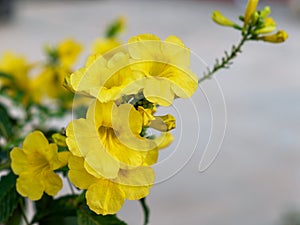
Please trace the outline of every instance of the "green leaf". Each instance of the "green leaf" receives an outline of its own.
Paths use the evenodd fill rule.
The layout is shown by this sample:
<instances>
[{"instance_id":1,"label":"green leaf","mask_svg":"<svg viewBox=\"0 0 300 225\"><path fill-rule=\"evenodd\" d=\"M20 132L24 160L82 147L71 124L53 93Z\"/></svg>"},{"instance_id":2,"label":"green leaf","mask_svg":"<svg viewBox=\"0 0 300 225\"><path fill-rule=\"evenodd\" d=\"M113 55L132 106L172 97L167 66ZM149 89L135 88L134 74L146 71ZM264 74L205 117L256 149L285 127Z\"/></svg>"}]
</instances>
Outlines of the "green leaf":
<instances>
[{"instance_id":1,"label":"green leaf","mask_svg":"<svg viewBox=\"0 0 300 225\"><path fill-rule=\"evenodd\" d=\"M0 106L0 138L1 136L5 138L5 139L9 139L12 136L13 132L13 119L11 118L10 117L5 107L1 103Z\"/></svg>"},{"instance_id":2,"label":"green leaf","mask_svg":"<svg viewBox=\"0 0 300 225\"><path fill-rule=\"evenodd\" d=\"M122 18L118 18L110 24L107 28L105 32L106 39L107 38L116 38L118 34L122 32L123 30L124 23Z\"/></svg>"},{"instance_id":3,"label":"green leaf","mask_svg":"<svg viewBox=\"0 0 300 225\"><path fill-rule=\"evenodd\" d=\"M15 209L13 213L9 218L6 223L8 225L20 225L21 223L22 214L22 210L20 205L19 203L16 209ZM24 201L23 199L20 201Z\"/></svg>"},{"instance_id":4,"label":"green leaf","mask_svg":"<svg viewBox=\"0 0 300 225\"><path fill-rule=\"evenodd\" d=\"M1 178L0 185L0 223L6 221L13 213L16 208L17 208L19 200L21 199L20 195L16 192L16 177L11 171L9 174Z\"/></svg>"},{"instance_id":5,"label":"green leaf","mask_svg":"<svg viewBox=\"0 0 300 225\"><path fill-rule=\"evenodd\" d=\"M1 72L0 70L0 78L5 78L11 80L15 79L13 77L13 76L7 73Z\"/></svg>"},{"instance_id":6,"label":"green leaf","mask_svg":"<svg viewBox=\"0 0 300 225\"><path fill-rule=\"evenodd\" d=\"M90 210L88 208L85 204L84 206L81 206L77 211L77 217L78 225L125 225L127 224L116 217L118 216L114 215L106 215L108 216L98 215L96 214Z\"/></svg>"},{"instance_id":7,"label":"green leaf","mask_svg":"<svg viewBox=\"0 0 300 225\"><path fill-rule=\"evenodd\" d=\"M41 225L58 225L56 224L65 225L76 225L76 215L77 195L72 195L64 196L60 198L54 200L53 198L45 194L42 199L36 202L35 203L36 209L37 211L32 222L33 223L37 222Z\"/></svg>"}]
</instances>

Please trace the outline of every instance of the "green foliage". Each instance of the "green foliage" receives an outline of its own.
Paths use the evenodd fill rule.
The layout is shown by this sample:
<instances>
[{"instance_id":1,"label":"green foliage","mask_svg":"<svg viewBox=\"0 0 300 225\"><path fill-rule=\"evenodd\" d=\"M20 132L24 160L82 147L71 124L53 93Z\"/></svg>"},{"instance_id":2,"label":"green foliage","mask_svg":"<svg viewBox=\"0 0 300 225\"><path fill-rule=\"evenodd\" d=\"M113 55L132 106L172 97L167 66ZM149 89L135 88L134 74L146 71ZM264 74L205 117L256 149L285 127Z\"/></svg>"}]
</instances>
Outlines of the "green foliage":
<instances>
[{"instance_id":1,"label":"green foliage","mask_svg":"<svg viewBox=\"0 0 300 225\"><path fill-rule=\"evenodd\" d=\"M2 177L0 183L0 223L2 222L6 222L13 213L14 213L18 206L18 204L21 200L22 199L18 193L16 191L16 176L11 172L7 175ZM11 225L14 223L8 223Z\"/></svg>"},{"instance_id":2,"label":"green foliage","mask_svg":"<svg viewBox=\"0 0 300 225\"><path fill-rule=\"evenodd\" d=\"M118 19L112 22L107 28L105 32L105 36L108 38L116 38L119 34L120 33L121 33L123 29L124 23L122 19L123 18L118 18Z\"/></svg>"},{"instance_id":3,"label":"green foliage","mask_svg":"<svg viewBox=\"0 0 300 225\"><path fill-rule=\"evenodd\" d=\"M0 78L4 78L9 80L13 80L14 79L11 75L0 71Z\"/></svg>"},{"instance_id":4,"label":"green foliage","mask_svg":"<svg viewBox=\"0 0 300 225\"><path fill-rule=\"evenodd\" d=\"M5 107L1 103L0 106L0 137L4 137L6 140L10 138L12 136L13 132L13 128L14 120L11 118L10 117Z\"/></svg>"},{"instance_id":5,"label":"green foliage","mask_svg":"<svg viewBox=\"0 0 300 225\"><path fill-rule=\"evenodd\" d=\"M36 209L36 213L33 219L32 223L38 222L41 225L71 225L76 224L76 213L77 199L77 195L72 195L64 196L60 198L54 200L53 198L45 194L42 198L42 199L36 202L35 203Z\"/></svg>"},{"instance_id":6,"label":"green foliage","mask_svg":"<svg viewBox=\"0 0 300 225\"><path fill-rule=\"evenodd\" d=\"M105 216L101 215L98 215L90 211L86 205L82 206L77 210L78 225L126 225L126 223L120 220L115 216L117 215L109 215Z\"/></svg>"}]
</instances>

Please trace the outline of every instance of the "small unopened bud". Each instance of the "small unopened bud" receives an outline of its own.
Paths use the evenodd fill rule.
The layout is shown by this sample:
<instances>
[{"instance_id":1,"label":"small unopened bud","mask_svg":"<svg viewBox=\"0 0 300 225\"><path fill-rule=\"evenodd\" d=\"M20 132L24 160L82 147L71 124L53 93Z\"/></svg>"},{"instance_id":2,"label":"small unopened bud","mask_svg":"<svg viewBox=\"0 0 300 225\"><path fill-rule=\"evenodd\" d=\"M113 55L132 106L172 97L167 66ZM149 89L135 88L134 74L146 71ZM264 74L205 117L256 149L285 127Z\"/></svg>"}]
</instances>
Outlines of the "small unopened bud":
<instances>
[{"instance_id":1,"label":"small unopened bud","mask_svg":"<svg viewBox=\"0 0 300 225\"><path fill-rule=\"evenodd\" d=\"M271 12L271 8L268 6L267 6L260 12L260 16L264 18L268 16L268 14L269 16Z\"/></svg>"},{"instance_id":2,"label":"small unopened bud","mask_svg":"<svg viewBox=\"0 0 300 225\"><path fill-rule=\"evenodd\" d=\"M244 27L248 25L253 15L256 10L257 5L259 1L260 0L248 0L248 3L245 10L244 17Z\"/></svg>"},{"instance_id":3,"label":"small unopened bud","mask_svg":"<svg viewBox=\"0 0 300 225\"><path fill-rule=\"evenodd\" d=\"M237 25L222 14L222 13L218 11L214 11L212 14L212 17L213 21L222 26L226 26L233 27Z\"/></svg>"},{"instance_id":4,"label":"small unopened bud","mask_svg":"<svg viewBox=\"0 0 300 225\"><path fill-rule=\"evenodd\" d=\"M59 133L54 133L52 136L53 142L57 144L57 145L61 147L65 147L67 146L66 143L66 137Z\"/></svg>"},{"instance_id":5,"label":"small unopened bud","mask_svg":"<svg viewBox=\"0 0 300 225\"><path fill-rule=\"evenodd\" d=\"M155 120L152 120L149 125L150 127L160 131L165 132L169 131L175 128L176 128L176 121L175 117L169 114L162 116L155 116Z\"/></svg>"},{"instance_id":6,"label":"small unopened bud","mask_svg":"<svg viewBox=\"0 0 300 225\"><path fill-rule=\"evenodd\" d=\"M259 40L262 40L266 42L275 43L281 43L287 40L288 36L288 35L285 31L281 30L279 30L276 34L264 36L260 37Z\"/></svg>"}]
</instances>

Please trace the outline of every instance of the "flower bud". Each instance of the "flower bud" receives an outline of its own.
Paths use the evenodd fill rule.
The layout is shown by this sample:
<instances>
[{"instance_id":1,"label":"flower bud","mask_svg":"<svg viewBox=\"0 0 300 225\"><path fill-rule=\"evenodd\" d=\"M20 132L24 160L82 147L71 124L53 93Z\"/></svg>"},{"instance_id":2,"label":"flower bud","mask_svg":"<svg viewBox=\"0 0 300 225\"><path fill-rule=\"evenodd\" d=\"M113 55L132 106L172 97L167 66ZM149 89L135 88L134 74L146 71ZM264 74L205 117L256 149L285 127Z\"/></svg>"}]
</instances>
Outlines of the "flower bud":
<instances>
[{"instance_id":1,"label":"flower bud","mask_svg":"<svg viewBox=\"0 0 300 225\"><path fill-rule=\"evenodd\" d=\"M163 132L169 131L175 128L176 126L176 121L175 117L169 114L162 116L155 116L155 120L152 120L149 125L150 127Z\"/></svg>"},{"instance_id":2,"label":"flower bud","mask_svg":"<svg viewBox=\"0 0 300 225\"><path fill-rule=\"evenodd\" d=\"M260 37L259 39L267 42L274 43L281 43L287 40L288 36L288 35L285 31L281 30L279 30L276 34L264 36Z\"/></svg>"},{"instance_id":3,"label":"flower bud","mask_svg":"<svg viewBox=\"0 0 300 225\"><path fill-rule=\"evenodd\" d=\"M214 21L215 22L220 25L223 26L225 26L234 27L235 25L236 24L224 16L221 12L217 11L214 11L212 14L212 18Z\"/></svg>"},{"instance_id":4,"label":"flower bud","mask_svg":"<svg viewBox=\"0 0 300 225\"><path fill-rule=\"evenodd\" d=\"M259 1L260 0L248 0L248 3L245 10L244 17L245 17L244 20L244 27L248 25L252 17L252 16L256 10L257 5Z\"/></svg>"},{"instance_id":5,"label":"flower bud","mask_svg":"<svg viewBox=\"0 0 300 225\"><path fill-rule=\"evenodd\" d=\"M268 16L268 14L269 16L271 12L271 8L268 6L267 6L260 12L260 16L264 18Z\"/></svg>"}]
</instances>

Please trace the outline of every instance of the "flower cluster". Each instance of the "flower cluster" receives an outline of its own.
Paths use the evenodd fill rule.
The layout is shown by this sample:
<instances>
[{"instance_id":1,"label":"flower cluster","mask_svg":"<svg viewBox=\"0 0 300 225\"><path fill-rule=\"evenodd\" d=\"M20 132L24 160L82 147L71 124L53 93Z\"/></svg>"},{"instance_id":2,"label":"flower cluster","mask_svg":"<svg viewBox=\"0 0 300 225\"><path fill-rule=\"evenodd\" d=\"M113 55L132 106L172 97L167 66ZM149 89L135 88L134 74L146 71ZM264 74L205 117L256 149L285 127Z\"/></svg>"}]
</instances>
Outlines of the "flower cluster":
<instances>
[{"instance_id":1,"label":"flower cluster","mask_svg":"<svg viewBox=\"0 0 300 225\"><path fill-rule=\"evenodd\" d=\"M275 43L280 43L284 42L288 38L288 34L284 30L280 30L272 34L276 29L276 23L271 16L269 17L271 10L269 6L267 6L262 10L257 10L257 6L260 0L249 0L247 5L245 11L244 15L238 18L244 23L240 26L229 19L225 17L222 13L218 11L214 11L212 15L212 19L219 25L224 26L233 27L234 29L241 30L244 36L249 40L261 40L266 42Z\"/></svg>"},{"instance_id":2,"label":"flower cluster","mask_svg":"<svg viewBox=\"0 0 300 225\"><path fill-rule=\"evenodd\" d=\"M77 94L91 97L95 99L88 109L85 118L73 120L66 129L66 142L72 154L69 176L70 180L80 189L87 189L86 195L87 203L91 210L99 214L113 214L119 210L125 199L137 200L146 196L154 182L154 173L151 166L157 162L159 149L168 145L173 139L169 131L175 127L175 119L172 115L158 116L154 115L158 106L170 106L174 99L179 97L188 98L196 91L198 83L196 75L189 69L190 59L190 52L178 37L172 36L163 41L153 34L142 34L129 39L128 44L102 54L93 55L88 59L85 67L80 69L69 76L66 81L66 85ZM145 131L149 127L159 130L162 134L157 137L148 137ZM106 196L111 196L110 192L115 193L113 202Z\"/></svg>"},{"instance_id":3,"label":"flower cluster","mask_svg":"<svg viewBox=\"0 0 300 225\"><path fill-rule=\"evenodd\" d=\"M125 200L141 200L145 215L145 225L148 221L148 212L144 200L156 180L153 165L157 163L160 150L170 145L173 140L172 131L176 126L176 118L172 115L159 115L159 108L171 106L176 98L190 98L196 91L199 83L210 78L218 71L230 66L246 41L259 40L275 43L285 42L288 35L283 31L271 34L277 28L274 20L269 16L271 8L267 7L260 11L256 10L258 0L249 0L244 15L240 17L242 25L236 24L217 11L213 12L213 20L223 26L228 26L241 31L241 41L237 46L233 45L232 51L216 62L199 80L190 67L191 52L177 36L170 36L163 40L152 34L142 34L131 37L126 44L121 42L117 35L124 29L125 19L120 18L113 22L106 31L104 38L99 38L93 43L91 55L87 59L84 66L76 71L71 69L82 49L81 45L72 39L66 39L54 47L47 46L45 50L47 58L46 62L30 63L23 57L10 53L5 53L0 60L0 170L9 173L0 180L0 223L21 224L13 216L23 214L26 224L41 224L64 223L65 211L73 217L77 217L78 224L125 224L114 215L120 210ZM71 114L75 115L65 128L45 126L45 122ZM33 220L29 223L24 212L24 196L35 202L36 210ZM11 100L25 116L13 117L9 105L2 98ZM68 181L72 195L57 197L58 193L62 188L64 180ZM75 186L78 192L74 191Z\"/></svg>"}]
</instances>

